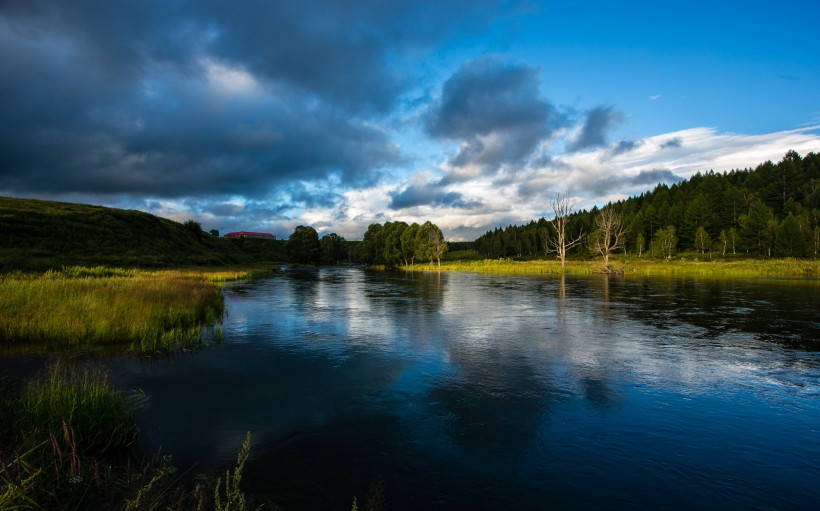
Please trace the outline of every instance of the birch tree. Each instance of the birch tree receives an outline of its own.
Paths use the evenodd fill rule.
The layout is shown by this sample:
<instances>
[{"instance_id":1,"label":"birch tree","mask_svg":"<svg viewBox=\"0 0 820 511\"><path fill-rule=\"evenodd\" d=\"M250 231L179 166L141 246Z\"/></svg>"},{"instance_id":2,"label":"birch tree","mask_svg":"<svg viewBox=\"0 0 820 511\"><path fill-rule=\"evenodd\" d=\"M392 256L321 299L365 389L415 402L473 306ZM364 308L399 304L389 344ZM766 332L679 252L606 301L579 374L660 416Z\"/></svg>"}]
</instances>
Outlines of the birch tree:
<instances>
[{"instance_id":1,"label":"birch tree","mask_svg":"<svg viewBox=\"0 0 820 511\"><path fill-rule=\"evenodd\" d=\"M621 217L611 205L602 209L595 218L595 223L596 229L589 237L588 245L591 250L601 255L603 259L605 271L610 273L609 261L610 255L623 244L625 236L625 231Z\"/></svg>"},{"instance_id":2,"label":"birch tree","mask_svg":"<svg viewBox=\"0 0 820 511\"><path fill-rule=\"evenodd\" d=\"M554 195L551 204L554 215L553 219L549 222L552 228L545 241L545 249L546 253L556 253L561 261L562 272L565 270L565 263L567 252L582 242L584 238L582 231L575 238L568 230L568 223L575 201L565 192Z\"/></svg>"}]
</instances>

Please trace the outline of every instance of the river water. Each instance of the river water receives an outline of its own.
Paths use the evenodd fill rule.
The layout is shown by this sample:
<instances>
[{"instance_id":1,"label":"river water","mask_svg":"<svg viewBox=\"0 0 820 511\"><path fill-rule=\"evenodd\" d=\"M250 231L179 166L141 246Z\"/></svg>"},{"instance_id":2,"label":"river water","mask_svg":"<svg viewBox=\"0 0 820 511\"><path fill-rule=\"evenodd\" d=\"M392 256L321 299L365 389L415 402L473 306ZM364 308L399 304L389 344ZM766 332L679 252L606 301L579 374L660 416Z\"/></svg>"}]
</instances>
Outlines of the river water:
<instances>
[{"instance_id":1,"label":"river water","mask_svg":"<svg viewBox=\"0 0 820 511\"><path fill-rule=\"evenodd\" d=\"M227 310L223 341L202 351L159 360L119 358L109 363L118 386L143 389L151 399L139 415L142 444L149 452L160 447L191 474L227 469L232 463L247 430L252 434L252 452L243 483L248 491L268 496L291 509L349 509L355 495L362 509L370 488L382 487L387 509L810 509L820 502L820 286L817 282L770 280L697 280L606 277L543 277L440 273L366 272L360 268L285 269L271 278L235 284L225 289Z\"/></svg>"}]
</instances>

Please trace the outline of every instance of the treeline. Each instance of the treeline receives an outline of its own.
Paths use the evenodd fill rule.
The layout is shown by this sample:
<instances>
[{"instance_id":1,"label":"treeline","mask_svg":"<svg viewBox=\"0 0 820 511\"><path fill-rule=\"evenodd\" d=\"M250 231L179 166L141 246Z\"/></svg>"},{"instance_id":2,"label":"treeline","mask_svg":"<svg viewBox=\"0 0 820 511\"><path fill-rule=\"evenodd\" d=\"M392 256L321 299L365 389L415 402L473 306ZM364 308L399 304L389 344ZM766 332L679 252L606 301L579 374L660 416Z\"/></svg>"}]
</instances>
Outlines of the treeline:
<instances>
[{"instance_id":1,"label":"treeline","mask_svg":"<svg viewBox=\"0 0 820 511\"><path fill-rule=\"evenodd\" d=\"M820 250L820 155L812 152L803 157L790 150L779 163L765 162L753 169L735 170L723 173L707 172L670 186L661 183L650 192L605 206L613 208L618 215L624 230L621 252L638 256L670 257L678 252L693 252L725 255L732 254L746 254L761 257L817 257ZM486 258L538 258L547 256L548 241L554 232L551 221L542 218L522 226L510 226L489 231L475 241L474 248ZM576 234L595 232L599 209L572 213L567 220L567 231ZM588 243L580 243L570 253L579 257L591 257L594 251Z\"/></svg>"},{"instance_id":2,"label":"treeline","mask_svg":"<svg viewBox=\"0 0 820 511\"><path fill-rule=\"evenodd\" d=\"M285 245L288 258L291 262L307 264L335 264L341 262L358 262L373 265L395 266L412 264L420 260L440 263L442 256L449 250L439 227L429 221L421 225L399 221L382 224L371 224L365 233L361 242L352 242L334 233L326 234L320 239L315 229L309 226L298 226L291 235Z\"/></svg>"}]
</instances>

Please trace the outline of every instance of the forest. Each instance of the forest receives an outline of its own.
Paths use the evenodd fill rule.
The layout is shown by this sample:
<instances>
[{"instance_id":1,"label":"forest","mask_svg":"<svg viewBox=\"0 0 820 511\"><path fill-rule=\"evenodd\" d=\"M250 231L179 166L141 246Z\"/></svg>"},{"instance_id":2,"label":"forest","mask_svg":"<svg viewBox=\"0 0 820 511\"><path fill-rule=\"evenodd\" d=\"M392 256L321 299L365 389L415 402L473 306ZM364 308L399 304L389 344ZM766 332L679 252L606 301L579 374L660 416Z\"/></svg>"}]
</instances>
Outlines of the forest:
<instances>
[{"instance_id":1,"label":"forest","mask_svg":"<svg viewBox=\"0 0 820 511\"><path fill-rule=\"evenodd\" d=\"M434 261L440 266L442 257L448 252L448 246L439 227L430 222L408 224L402 221L370 224L361 241L350 242L335 233L326 234L320 240L315 229L309 226L298 226L285 244L289 261L300 263L318 263L333 264L346 261L354 261L368 264L392 267L411 265L418 260Z\"/></svg>"},{"instance_id":2,"label":"forest","mask_svg":"<svg viewBox=\"0 0 820 511\"><path fill-rule=\"evenodd\" d=\"M600 244L599 224L602 210L613 211L622 227L622 236L618 245L619 252L640 257L670 258L677 253L693 252L711 256L782 257L817 258L820 247L820 155L812 152L803 157L790 150L779 163L768 161L752 169L699 173L688 179L672 185L658 184L652 191L598 208L569 213L566 217L566 234L580 241L567 251L569 256L582 258L595 256ZM474 249L484 257L530 259L546 257L550 252L555 233L554 219L542 218L520 226L510 226L489 231L474 242Z\"/></svg>"}]
</instances>

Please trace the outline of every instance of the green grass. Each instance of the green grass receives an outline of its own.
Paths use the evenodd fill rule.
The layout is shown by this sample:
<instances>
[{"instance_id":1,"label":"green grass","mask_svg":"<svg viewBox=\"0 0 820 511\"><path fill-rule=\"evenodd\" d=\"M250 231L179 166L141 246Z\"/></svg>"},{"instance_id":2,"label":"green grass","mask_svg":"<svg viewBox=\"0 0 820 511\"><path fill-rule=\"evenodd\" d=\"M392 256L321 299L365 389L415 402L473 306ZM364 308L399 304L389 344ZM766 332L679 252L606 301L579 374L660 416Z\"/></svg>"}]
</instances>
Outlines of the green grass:
<instances>
[{"instance_id":1,"label":"green grass","mask_svg":"<svg viewBox=\"0 0 820 511\"><path fill-rule=\"evenodd\" d=\"M645 258L630 258L626 259L614 258L611 262L611 267L616 270L623 270L624 275L693 276L735 277L820 278L820 261L788 258L777 259L705 259L689 255L670 260L661 260ZM508 259L486 260L475 260L442 261L440 270L505 274L562 274L561 263L556 260L541 260L519 261ZM566 274L589 274L603 271L603 266L600 260L567 260ZM412 271L439 271L437 265L417 264L403 268Z\"/></svg>"},{"instance_id":2,"label":"green grass","mask_svg":"<svg viewBox=\"0 0 820 511\"><path fill-rule=\"evenodd\" d=\"M53 351L108 346L128 346L131 351L147 353L163 350L190 349L200 347L208 332L219 337L224 304L219 284L227 281L257 277L270 273L271 269L256 267L203 270L194 269L153 271L102 267L70 267L60 271L50 271L40 274L13 273L0 276L0 345L6 348L21 347L38 347Z\"/></svg>"},{"instance_id":3,"label":"green grass","mask_svg":"<svg viewBox=\"0 0 820 511\"><path fill-rule=\"evenodd\" d=\"M622 262L618 261L614 264L615 268L623 265L627 275L656 275L755 278L767 277L780 278L820 278L820 261L816 260L785 258L763 259L715 259L711 260L702 256L685 256L670 260L634 259Z\"/></svg>"},{"instance_id":4,"label":"green grass","mask_svg":"<svg viewBox=\"0 0 820 511\"><path fill-rule=\"evenodd\" d=\"M503 274L558 274L562 273L560 261L546 261L542 260L520 261L509 259L493 259L475 260L442 261L440 269L435 263L431 264L425 263L403 267L403 269L413 271L458 271ZM566 273L581 273L586 274L591 273L601 265L594 262L588 261L577 261L567 264Z\"/></svg>"},{"instance_id":5,"label":"green grass","mask_svg":"<svg viewBox=\"0 0 820 511\"><path fill-rule=\"evenodd\" d=\"M241 511L245 506L246 498L240 487L244 465L250 453L250 433L241 447L235 470L226 473L224 485L221 478L203 475L178 474L169 456L158 454L142 463L138 461L134 447L138 432L135 417L136 410L145 400L140 393L125 394L112 388L107 373L98 369L57 362L24 384L13 384L9 378L0 379L0 510L45 509L65 510L90 509L165 510L169 509L228 510Z\"/></svg>"},{"instance_id":6,"label":"green grass","mask_svg":"<svg viewBox=\"0 0 820 511\"><path fill-rule=\"evenodd\" d=\"M56 362L26 384L6 389L1 398L4 413L0 439L0 510L23 509L78 509L89 493L116 486L111 465L124 458L123 453L132 448L137 438L135 412L141 401L140 394L126 395L113 389L106 373L99 370Z\"/></svg>"},{"instance_id":7,"label":"green grass","mask_svg":"<svg viewBox=\"0 0 820 511\"><path fill-rule=\"evenodd\" d=\"M32 380L23 388L16 416L16 427L30 435L68 440L66 434L70 437L71 448L86 454L96 454L129 447L135 442L137 434L135 414L140 398L114 391L105 372L91 368L56 362L39 377Z\"/></svg>"},{"instance_id":8,"label":"green grass","mask_svg":"<svg viewBox=\"0 0 820 511\"><path fill-rule=\"evenodd\" d=\"M174 272L135 272L127 275L97 276L78 276L56 272L48 272L40 276L10 275L0 277L0 344L45 344L66 347L80 347L105 344L128 345L135 351L167 350L196 347L201 343L202 326L215 326L221 319L224 307L222 295L218 287L202 279L196 280Z\"/></svg>"}]
</instances>

